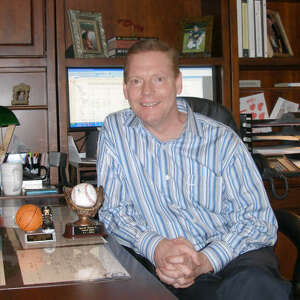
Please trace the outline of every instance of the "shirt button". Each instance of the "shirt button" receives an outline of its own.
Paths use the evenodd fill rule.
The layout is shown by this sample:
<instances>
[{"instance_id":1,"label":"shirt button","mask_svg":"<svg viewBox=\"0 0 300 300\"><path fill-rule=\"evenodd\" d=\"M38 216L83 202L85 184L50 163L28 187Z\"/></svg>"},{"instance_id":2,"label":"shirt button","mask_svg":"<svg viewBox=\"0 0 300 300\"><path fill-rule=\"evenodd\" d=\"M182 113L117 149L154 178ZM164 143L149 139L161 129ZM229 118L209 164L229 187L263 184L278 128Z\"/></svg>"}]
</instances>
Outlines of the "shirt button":
<instances>
[{"instance_id":1,"label":"shirt button","mask_svg":"<svg viewBox=\"0 0 300 300\"><path fill-rule=\"evenodd\" d=\"M168 175L166 175L165 178L165 180L170 180L172 178Z\"/></svg>"}]
</instances>

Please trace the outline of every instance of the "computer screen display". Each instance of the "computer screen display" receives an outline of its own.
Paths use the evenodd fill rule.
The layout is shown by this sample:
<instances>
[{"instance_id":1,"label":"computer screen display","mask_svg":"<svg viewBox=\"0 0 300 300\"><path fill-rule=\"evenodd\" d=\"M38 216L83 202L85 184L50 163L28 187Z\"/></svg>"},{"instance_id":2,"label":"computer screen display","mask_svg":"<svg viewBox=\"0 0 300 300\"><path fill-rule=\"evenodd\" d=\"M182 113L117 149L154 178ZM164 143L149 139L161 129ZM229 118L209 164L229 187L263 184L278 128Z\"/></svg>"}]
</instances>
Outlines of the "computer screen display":
<instances>
[{"instance_id":1,"label":"computer screen display","mask_svg":"<svg viewBox=\"0 0 300 300\"><path fill-rule=\"evenodd\" d=\"M128 101L125 98L123 92L123 68L119 67L99 67L95 68L67 68L68 84L68 98L69 120L69 129L78 130L82 130L95 129L102 126L104 120L107 115L116 111L124 109L129 107Z\"/></svg>"},{"instance_id":2,"label":"computer screen display","mask_svg":"<svg viewBox=\"0 0 300 300\"><path fill-rule=\"evenodd\" d=\"M123 67L101 67L79 68L71 67L67 69L68 85L68 99L69 121L69 130L73 131L92 130L96 130L98 127L102 127L105 117L109 114L122 109L129 108L128 102L125 98L123 92ZM214 72L213 67L207 67L199 66L187 67L181 66L180 69L182 73L183 81L183 92L178 96L190 96L204 98L214 100Z\"/></svg>"},{"instance_id":3,"label":"computer screen display","mask_svg":"<svg viewBox=\"0 0 300 300\"><path fill-rule=\"evenodd\" d=\"M205 98L210 100L214 100L214 83L215 85L214 78L214 67L192 66L181 66L180 70L182 74L183 86L182 93L178 96L189 96L194 97Z\"/></svg>"}]
</instances>

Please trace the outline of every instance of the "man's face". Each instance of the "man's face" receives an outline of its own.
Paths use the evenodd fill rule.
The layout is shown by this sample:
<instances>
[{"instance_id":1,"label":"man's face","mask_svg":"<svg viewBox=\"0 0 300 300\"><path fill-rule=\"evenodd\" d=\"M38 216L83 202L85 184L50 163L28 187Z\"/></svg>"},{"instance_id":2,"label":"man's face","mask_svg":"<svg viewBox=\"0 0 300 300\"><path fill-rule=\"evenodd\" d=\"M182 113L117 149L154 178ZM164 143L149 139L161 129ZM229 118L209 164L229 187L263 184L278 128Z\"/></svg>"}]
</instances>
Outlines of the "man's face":
<instances>
[{"instance_id":1,"label":"man's face","mask_svg":"<svg viewBox=\"0 0 300 300\"><path fill-rule=\"evenodd\" d=\"M171 60L166 54L158 51L151 51L143 53L135 54L131 56L129 61L127 83L124 83L124 95L128 100L133 111L143 122L145 127L158 129L163 128L166 124L170 125L173 120L178 117L177 111L176 100L177 94L180 94L182 87L182 79L180 74L175 78Z\"/></svg>"}]
</instances>

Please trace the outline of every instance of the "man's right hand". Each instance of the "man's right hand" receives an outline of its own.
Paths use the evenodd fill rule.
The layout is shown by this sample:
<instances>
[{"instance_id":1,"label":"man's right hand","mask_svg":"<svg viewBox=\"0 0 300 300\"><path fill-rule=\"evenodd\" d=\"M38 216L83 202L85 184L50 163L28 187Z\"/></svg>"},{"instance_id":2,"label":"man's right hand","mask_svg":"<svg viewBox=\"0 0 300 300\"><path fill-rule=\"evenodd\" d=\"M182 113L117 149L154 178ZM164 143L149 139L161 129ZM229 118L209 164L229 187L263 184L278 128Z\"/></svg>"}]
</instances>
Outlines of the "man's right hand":
<instances>
[{"instance_id":1,"label":"man's right hand","mask_svg":"<svg viewBox=\"0 0 300 300\"><path fill-rule=\"evenodd\" d=\"M185 288L193 284L195 279L201 274L213 271L213 269L207 257L202 252L197 252L189 241L181 237L173 240L164 239L158 244L155 250L154 257L157 269L156 268L157 274L162 281L177 288Z\"/></svg>"},{"instance_id":2,"label":"man's right hand","mask_svg":"<svg viewBox=\"0 0 300 300\"><path fill-rule=\"evenodd\" d=\"M154 257L156 266L156 270L157 274L161 281L173 286L178 284L178 281L183 282L182 287L187 287L193 284L194 280L190 280L186 283L183 279L185 275L184 270L182 270L182 266L176 265L172 263L168 262L168 257L180 257L186 262L184 263L188 265L191 260L188 255L184 254L176 244L173 240L164 239L159 242L155 250Z\"/></svg>"}]
</instances>

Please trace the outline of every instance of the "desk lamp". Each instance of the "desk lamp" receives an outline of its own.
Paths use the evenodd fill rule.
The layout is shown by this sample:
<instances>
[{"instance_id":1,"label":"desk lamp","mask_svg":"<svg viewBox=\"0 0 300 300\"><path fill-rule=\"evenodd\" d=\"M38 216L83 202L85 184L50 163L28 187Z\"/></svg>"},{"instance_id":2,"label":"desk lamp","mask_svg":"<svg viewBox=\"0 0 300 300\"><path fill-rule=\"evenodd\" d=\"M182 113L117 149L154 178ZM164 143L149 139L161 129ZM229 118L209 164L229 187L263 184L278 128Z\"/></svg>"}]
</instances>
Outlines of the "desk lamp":
<instances>
[{"instance_id":1,"label":"desk lamp","mask_svg":"<svg viewBox=\"0 0 300 300\"><path fill-rule=\"evenodd\" d=\"M3 163L6 154L12 137L16 126L20 124L14 113L6 107L0 106L0 120L1 134L0 155L0 164ZM7 127L4 137L3 138L2 127Z\"/></svg>"}]
</instances>

